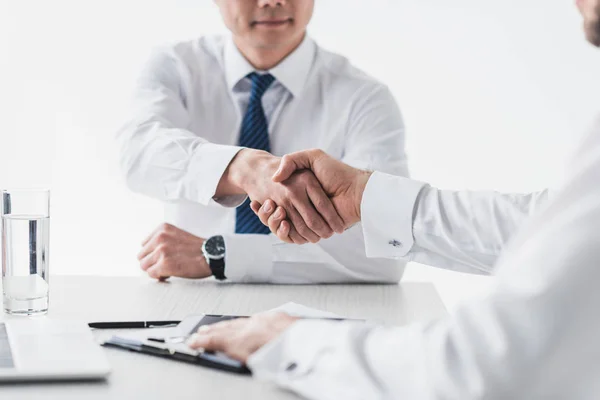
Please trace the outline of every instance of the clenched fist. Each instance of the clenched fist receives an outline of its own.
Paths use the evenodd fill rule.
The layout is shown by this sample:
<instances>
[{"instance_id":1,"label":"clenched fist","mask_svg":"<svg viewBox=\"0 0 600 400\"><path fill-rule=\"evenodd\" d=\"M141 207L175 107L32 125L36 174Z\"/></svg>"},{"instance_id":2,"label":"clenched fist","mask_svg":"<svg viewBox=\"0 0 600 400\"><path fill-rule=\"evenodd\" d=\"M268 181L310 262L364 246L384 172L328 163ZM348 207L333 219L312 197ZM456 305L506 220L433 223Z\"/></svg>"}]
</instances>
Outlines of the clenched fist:
<instances>
[{"instance_id":1,"label":"clenched fist","mask_svg":"<svg viewBox=\"0 0 600 400\"><path fill-rule=\"evenodd\" d=\"M182 230L167 223L161 225L142 242L142 249L138 255L141 269L147 272L150 277L161 280L165 280L172 276L186 278L204 278L212 275L211 271L202 252L202 246L205 240Z\"/></svg>"}]
</instances>

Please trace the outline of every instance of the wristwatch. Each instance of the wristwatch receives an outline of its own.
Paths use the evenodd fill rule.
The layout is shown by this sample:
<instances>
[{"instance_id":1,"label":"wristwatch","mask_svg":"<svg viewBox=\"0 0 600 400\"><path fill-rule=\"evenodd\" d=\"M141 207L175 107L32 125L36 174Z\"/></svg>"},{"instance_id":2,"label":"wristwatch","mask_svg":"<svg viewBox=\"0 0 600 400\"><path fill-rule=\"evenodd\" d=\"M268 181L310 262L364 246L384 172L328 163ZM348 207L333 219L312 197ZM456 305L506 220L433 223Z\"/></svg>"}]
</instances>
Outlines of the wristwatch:
<instances>
[{"instance_id":1,"label":"wristwatch","mask_svg":"<svg viewBox=\"0 0 600 400\"><path fill-rule=\"evenodd\" d=\"M217 280L226 280L225 272L225 244L223 236L217 235L209 238L203 243L202 250L204 255L213 275Z\"/></svg>"}]
</instances>

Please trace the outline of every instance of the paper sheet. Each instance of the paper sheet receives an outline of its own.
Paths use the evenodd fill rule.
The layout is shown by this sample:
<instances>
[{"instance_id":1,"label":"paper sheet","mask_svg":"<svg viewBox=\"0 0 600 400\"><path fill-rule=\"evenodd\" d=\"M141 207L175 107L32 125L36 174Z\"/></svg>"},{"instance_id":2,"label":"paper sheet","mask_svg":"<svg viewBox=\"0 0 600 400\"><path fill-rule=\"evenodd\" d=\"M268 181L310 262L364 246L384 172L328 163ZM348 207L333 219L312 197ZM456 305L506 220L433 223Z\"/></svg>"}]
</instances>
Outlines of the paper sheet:
<instances>
[{"instance_id":1,"label":"paper sheet","mask_svg":"<svg viewBox=\"0 0 600 400\"><path fill-rule=\"evenodd\" d=\"M146 341L149 337L157 339L170 339L183 341L191 333L185 328L191 326L196 326L196 322L199 322L203 315L196 316L189 316L184 323L177 327L144 329L121 331L115 337L126 339L130 339L142 341ZM293 302L289 302L267 311L270 312L284 312L292 316L308 318L343 318L337 314L309 307ZM159 345L154 343L152 345ZM171 342L171 345L175 343Z\"/></svg>"},{"instance_id":2,"label":"paper sheet","mask_svg":"<svg viewBox=\"0 0 600 400\"><path fill-rule=\"evenodd\" d=\"M268 311L277 311L284 312L292 316L298 317L313 318L343 318L336 314L329 312L309 307L293 302L289 302Z\"/></svg>"}]
</instances>

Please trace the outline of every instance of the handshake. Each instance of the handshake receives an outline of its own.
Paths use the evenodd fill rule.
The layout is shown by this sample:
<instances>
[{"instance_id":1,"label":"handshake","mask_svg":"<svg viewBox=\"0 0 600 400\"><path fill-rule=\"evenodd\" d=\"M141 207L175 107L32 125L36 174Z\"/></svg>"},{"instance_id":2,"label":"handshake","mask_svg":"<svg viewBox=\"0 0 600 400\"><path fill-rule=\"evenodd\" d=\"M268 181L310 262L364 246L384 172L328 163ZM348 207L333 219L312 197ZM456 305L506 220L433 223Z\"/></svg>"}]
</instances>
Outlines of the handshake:
<instances>
[{"instance_id":1,"label":"handshake","mask_svg":"<svg viewBox=\"0 0 600 400\"><path fill-rule=\"evenodd\" d=\"M351 167L332 158L320 150L310 150L287 155L281 158L264 151L252 149L243 149L236 154L218 183L215 198L236 195L248 195L252 201L251 206L262 222L283 241L296 244L315 243L321 239L331 237L335 232L340 233L360 220L360 206L364 189L371 174ZM141 268L152 278L163 280L173 276L196 279L211 276L212 272L201 250L205 240L169 224L162 224L142 242L142 248L137 257Z\"/></svg>"},{"instance_id":2,"label":"handshake","mask_svg":"<svg viewBox=\"0 0 600 400\"><path fill-rule=\"evenodd\" d=\"M351 167L331 157L320 150L308 150L290 154L280 158L260 150L244 149L237 154L224 175L227 184L220 183L217 193L232 193L224 187L229 184L238 189L238 193L247 193L251 200L251 208L265 225L284 242L297 244L316 243L321 239L330 237L335 233L341 233L347 228L360 221L360 206L363 193L371 173Z\"/></svg>"}]
</instances>

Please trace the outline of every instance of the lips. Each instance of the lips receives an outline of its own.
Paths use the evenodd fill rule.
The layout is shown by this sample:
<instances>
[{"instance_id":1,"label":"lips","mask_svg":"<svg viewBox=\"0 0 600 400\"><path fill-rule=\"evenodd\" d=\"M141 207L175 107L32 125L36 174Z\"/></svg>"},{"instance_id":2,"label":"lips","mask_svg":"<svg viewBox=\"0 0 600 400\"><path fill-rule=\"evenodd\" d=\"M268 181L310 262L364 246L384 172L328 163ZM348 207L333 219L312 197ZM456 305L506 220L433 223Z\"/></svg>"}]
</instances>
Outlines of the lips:
<instances>
[{"instance_id":1,"label":"lips","mask_svg":"<svg viewBox=\"0 0 600 400\"><path fill-rule=\"evenodd\" d=\"M255 21L254 20L253 25L267 26L271 26L274 27L284 25L291 22L291 18L288 18L284 19L279 19L267 20Z\"/></svg>"}]
</instances>

